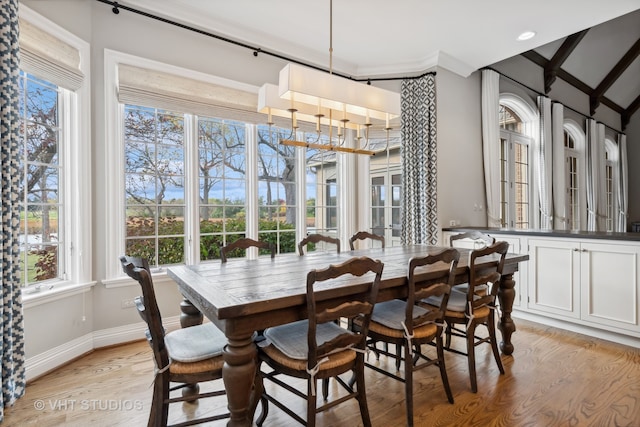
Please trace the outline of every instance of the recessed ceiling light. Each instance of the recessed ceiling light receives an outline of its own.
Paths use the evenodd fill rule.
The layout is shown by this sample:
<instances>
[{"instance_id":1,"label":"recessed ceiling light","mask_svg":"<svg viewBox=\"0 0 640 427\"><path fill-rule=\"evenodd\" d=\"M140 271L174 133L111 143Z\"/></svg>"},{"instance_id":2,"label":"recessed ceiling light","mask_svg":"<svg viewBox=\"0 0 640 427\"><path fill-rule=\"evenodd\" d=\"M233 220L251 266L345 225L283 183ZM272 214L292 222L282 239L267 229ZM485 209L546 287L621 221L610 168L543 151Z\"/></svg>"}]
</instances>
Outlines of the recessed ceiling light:
<instances>
[{"instance_id":1,"label":"recessed ceiling light","mask_svg":"<svg viewBox=\"0 0 640 427\"><path fill-rule=\"evenodd\" d=\"M523 41L528 40L534 37L537 34L533 31L526 31L522 33L517 37L518 42L519 41Z\"/></svg>"}]
</instances>

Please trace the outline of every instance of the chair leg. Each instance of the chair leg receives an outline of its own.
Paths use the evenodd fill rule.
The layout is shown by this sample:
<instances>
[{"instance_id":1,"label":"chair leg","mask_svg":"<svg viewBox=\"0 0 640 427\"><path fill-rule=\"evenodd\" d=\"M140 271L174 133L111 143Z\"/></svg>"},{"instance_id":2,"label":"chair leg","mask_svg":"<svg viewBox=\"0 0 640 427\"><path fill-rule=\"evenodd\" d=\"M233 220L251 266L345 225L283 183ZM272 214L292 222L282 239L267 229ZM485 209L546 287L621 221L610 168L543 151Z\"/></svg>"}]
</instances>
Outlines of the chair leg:
<instances>
[{"instance_id":1,"label":"chair leg","mask_svg":"<svg viewBox=\"0 0 640 427\"><path fill-rule=\"evenodd\" d=\"M355 370L356 386L357 398L364 427L371 427L371 421L369 413L367 404L366 393L364 368L364 355L358 354L357 356L358 360L356 361Z\"/></svg>"},{"instance_id":2,"label":"chair leg","mask_svg":"<svg viewBox=\"0 0 640 427\"><path fill-rule=\"evenodd\" d=\"M476 326L473 321L466 331L467 345L467 355L469 368L469 372L471 385L471 389L473 393L477 393L477 383L475 365L475 339L474 335Z\"/></svg>"},{"instance_id":3,"label":"chair leg","mask_svg":"<svg viewBox=\"0 0 640 427\"><path fill-rule=\"evenodd\" d=\"M452 328L450 323L447 323L446 326L446 333L445 331L446 337L446 342L445 347L446 349L450 349L451 343Z\"/></svg>"},{"instance_id":4,"label":"chair leg","mask_svg":"<svg viewBox=\"0 0 640 427\"><path fill-rule=\"evenodd\" d=\"M490 339L490 344L492 348L493 354L501 374L505 373L504 369L499 352L498 347L496 334L495 325L494 311L492 311L489 317L487 326Z\"/></svg>"},{"instance_id":5,"label":"chair leg","mask_svg":"<svg viewBox=\"0 0 640 427\"><path fill-rule=\"evenodd\" d=\"M438 362L438 367L439 367L443 384L449 403L453 404L454 400L448 379L445 364L444 352L442 335L441 334L436 337L436 342Z\"/></svg>"},{"instance_id":6,"label":"chair leg","mask_svg":"<svg viewBox=\"0 0 640 427\"><path fill-rule=\"evenodd\" d=\"M324 378L322 381L322 392L324 401L327 401L328 399L329 382L329 378Z\"/></svg>"},{"instance_id":7,"label":"chair leg","mask_svg":"<svg viewBox=\"0 0 640 427\"><path fill-rule=\"evenodd\" d=\"M316 382L316 384L313 384L315 389L317 390L316 386L318 381L314 378L307 381L307 424L305 424L309 427L315 427L316 419L316 404L317 396L312 395L312 385L311 381Z\"/></svg>"},{"instance_id":8,"label":"chair leg","mask_svg":"<svg viewBox=\"0 0 640 427\"><path fill-rule=\"evenodd\" d=\"M409 346L409 342L405 340L404 346L404 355L405 359L404 361L405 395L406 407L407 427L413 427L413 369L413 361L411 357L411 349ZM400 345L396 345L399 349L402 348Z\"/></svg>"},{"instance_id":9,"label":"chair leg","mask_svg":"<svg viewBox=\"0 0 640 427\"><path fill-rule=\"evenodd\" d=\"M168 401L169 397L169 379L168 372L163 372L156 375L154 382L154 386L151 409L147 427L166 426L168 421L168 410L169 405Z\"/></svg>"},{"instance_id":10,"label":"chair leg","mask_svg":"<svg viewBox=\"0 0 640 427\"><path fill-rule=\"evenodd\" d=\"M259 361L256 370L256 374L254 378L254 385L251 398L251 405L249 414L252 420L254 417L258 402L259 400L261 404L261 413L259 417L256 421L257 426L261 426L264 422L267 416L268 412L268 401L264 394L264 386L263 379L261 374L260 365Z\"/></svg>"},{"instance_id":11,"label":"chair leg","mask_svg":"<svg viewBox=\"0 0 640 427\"><path fill-rule=\"evenodd\" d=\"M396 350L396 358L395 363L396 367L396 371L400 371L400 367L402 360L402 346L398 344L395 344ZM410 354L407 352L405 352L405 358L407 354ZM409 364L413 363L409 360ZM407 363L406 360L405 363Z\"/></svg>"}]
</instances>

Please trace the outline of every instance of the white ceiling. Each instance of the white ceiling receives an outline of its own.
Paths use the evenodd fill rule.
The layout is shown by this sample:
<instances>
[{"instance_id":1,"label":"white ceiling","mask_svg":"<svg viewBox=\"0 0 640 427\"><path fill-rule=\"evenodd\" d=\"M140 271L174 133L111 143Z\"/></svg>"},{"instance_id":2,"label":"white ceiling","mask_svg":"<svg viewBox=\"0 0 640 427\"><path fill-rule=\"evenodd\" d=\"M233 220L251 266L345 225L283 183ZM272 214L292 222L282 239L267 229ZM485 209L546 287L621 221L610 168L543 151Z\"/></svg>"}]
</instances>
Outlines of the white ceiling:
<instances>
[{"instance_id":1,"label":"white ceiling","mask_svg":"<svg viewBox=\"0 0 640 427\"><path fill-rule=\"evenodd\" d=\"M333 0L333 70L356 78L406 75L421 73L437 65L464 76L478 69L640 8L640 0L484 0ZM263 49L327 68L329 64L329 0L126 0L121 3L198 27ZM524 30L533 30L538 34L531 40L520 42L515 39Z\"/></svg>"}]
</instances>

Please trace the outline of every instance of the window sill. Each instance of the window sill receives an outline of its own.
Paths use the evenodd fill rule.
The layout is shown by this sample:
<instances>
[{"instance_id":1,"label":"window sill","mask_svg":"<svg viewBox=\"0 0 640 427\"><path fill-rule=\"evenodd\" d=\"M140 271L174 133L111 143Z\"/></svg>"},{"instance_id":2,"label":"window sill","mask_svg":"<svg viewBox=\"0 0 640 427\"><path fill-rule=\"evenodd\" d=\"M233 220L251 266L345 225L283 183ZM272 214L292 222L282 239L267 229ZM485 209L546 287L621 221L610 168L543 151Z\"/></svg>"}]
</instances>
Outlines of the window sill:
<instances>
[{"instance_id":1,"label":"window sill","mask_svg":"<svg viewBox=\"0 0 640 427\"><path fill-rule=\"evenodd\" d=\"M31 293L28 293L29 289L22 289L22 298L23 308L28 308L47 303L78 294L87 292L98 282L92 281L94 282L79 283L68 283L62 282L53 286L52 288Z\"/></svg>"}]
</instances>

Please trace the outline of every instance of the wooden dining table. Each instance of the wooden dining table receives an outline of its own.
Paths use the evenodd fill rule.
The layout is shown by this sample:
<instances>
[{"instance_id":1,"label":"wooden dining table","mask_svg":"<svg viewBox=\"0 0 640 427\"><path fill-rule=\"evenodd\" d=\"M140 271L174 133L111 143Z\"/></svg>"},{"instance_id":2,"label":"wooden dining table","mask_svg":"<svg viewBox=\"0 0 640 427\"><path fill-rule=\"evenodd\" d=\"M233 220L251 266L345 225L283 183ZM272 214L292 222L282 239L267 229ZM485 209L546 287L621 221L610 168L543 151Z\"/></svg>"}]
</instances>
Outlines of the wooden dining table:
<instances>
[{"instance_id":1,"label":"wooden dining table","mask_svg":"<svg viewBox=\"0 0 640 427\"><path fill-rule=\"evenodd\" d=\"M421 245L407 245L359 250L339 253L317 252L299 256L295 254L281 254L273 258L267 257L230 259L227 263L204 263L197 265L181 265L168 267L168 275L175 280L185 299L183 303L183 325L190 324L189 317L195 318L192 323L198 323L203 314L225 333L228 343L223 353L224 362L223 379L227 393L228 405L231 415L227 426L248 426L252 424L250 409L253 397L251 393L256 371L257 350L253 338L256 331L306 318L306 277L309 271L344 262L352 257L366 256L384 262L384 268L378 294L378 302L407 296L407 268L410 258L440 251L445 247ZM516 327L510 315L515 295L513 274L517 271L519 262L528 260L528 255L507 254L498 295L501 311L498 327L502 335L501 352L509 356L514 349L510 338ZM350 296L364 291L367 286L361 279L321 290L321 299L347 301ZM417 271L417 280L424 283L437 281L448 274L448 265L438 264ZM459 249L461 254L455 277L456 284L468 282L468 249ZM495 259L487 259L481 266L488 270L497 268Z\"/></svg>"}]
</instances>

